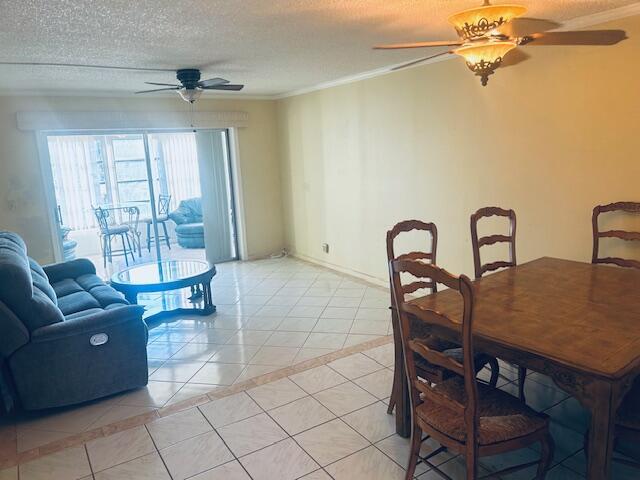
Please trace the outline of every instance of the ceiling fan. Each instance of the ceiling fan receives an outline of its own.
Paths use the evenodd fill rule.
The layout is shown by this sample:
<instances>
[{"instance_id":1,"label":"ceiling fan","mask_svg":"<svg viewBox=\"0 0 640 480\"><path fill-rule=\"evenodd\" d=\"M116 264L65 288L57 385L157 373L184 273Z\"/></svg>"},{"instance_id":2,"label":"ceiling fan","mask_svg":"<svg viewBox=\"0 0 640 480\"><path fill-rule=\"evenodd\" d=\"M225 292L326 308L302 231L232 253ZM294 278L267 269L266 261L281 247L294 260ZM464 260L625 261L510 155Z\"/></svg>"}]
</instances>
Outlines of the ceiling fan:
<instances>
[{"instance_id":1,"label":"ceiling fan","mask_svg":"<svg viewBox=\"0 0 640 480\"><path fill-rule=\"evenodd\" d=\"M500 66L513 65L527 59L528 55L521 52L512 54L507 61L504 61L506 55L516 47L530 45L613 45L627 38L624 30L551 31L557 28L561 25L547 20L527 18L519 18L526 13L526 7L513 4L491 5L489 0L485 0L482 6L462 11L450 16L448 20L455 27L459 40L432 41L375 46L374 49L404 49L451 46L458 48L426 57L392 68L397 70L421 63L434 58L450 54L456 54L462 56L470 70L480 77L482 85L486 86L490 75Z\"/></svg>"},{"instance_id":2,"label":"ceiling fan","mask_svg":"<svg viewBox=\"0 0 640 480\"><path fill-rule=\"evenodd\" d=\"M180 84L171 84L151 82L144 82L150 85L162 86L163 88L154 89L135 92L137 94L141 94L162 91L176 91L180 95L182 99L190 103L194 103L201 95L204 90L212 90L237 91L244 89L244 85L236 84L231 84L228 80L221 78L213 78L205 80L200 80L201 74L200 69L180 69L176 71L176 77Z\"/></svg>"}]
</instances>

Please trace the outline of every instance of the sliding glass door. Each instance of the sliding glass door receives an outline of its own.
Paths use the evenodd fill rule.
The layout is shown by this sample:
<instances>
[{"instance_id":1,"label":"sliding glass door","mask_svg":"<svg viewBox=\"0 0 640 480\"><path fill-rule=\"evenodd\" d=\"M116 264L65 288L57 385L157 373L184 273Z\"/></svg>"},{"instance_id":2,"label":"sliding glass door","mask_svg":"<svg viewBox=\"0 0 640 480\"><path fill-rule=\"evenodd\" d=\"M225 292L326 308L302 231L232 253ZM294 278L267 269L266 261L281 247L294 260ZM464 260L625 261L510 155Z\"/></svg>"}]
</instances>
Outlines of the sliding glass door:
<instances>
[{"instance_id":1,"label":"sliding glass door","mask_svg":"<svg viewBox=\"0 0 640 480\"><path fill-rule=\"evenodd\" d=\"M56 202L56 212L60 231L57 239L61 244L65 259L89 257L104 278L129 265L171 258L207 259L213 263L237 259L237 250L231 164L229 154L228 133L224 130L195 131L132 132L50 133L46 137Z\"/></svg>"}]
</instances>

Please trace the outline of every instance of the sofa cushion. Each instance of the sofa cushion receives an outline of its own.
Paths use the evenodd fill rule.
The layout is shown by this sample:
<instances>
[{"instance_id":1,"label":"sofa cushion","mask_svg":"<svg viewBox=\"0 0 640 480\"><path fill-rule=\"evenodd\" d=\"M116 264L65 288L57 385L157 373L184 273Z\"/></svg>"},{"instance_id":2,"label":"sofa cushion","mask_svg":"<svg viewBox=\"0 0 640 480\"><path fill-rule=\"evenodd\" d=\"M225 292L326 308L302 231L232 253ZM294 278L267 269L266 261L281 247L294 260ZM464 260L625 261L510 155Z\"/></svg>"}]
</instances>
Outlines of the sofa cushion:
<instances>
[{"instance_id":1,"label":"sofa cushion","mask_svg":"<svg viewBox=\"0 0 640 480\"><path fill-rule=\"evenodd\" d=\"M123 295L111 287L104 284L99 286L95 287L90 290L91 295L95 298L103 309L107 309L113 306L121 306L129 303L123 298Z\"/></svg>"},{"instance_id":2,"label":"sofa cushion","mask_svg":"<svg viewBox=\"0 0 640 480\"><path fill-rule=\"evenodd\" d=\"M99 303L89 292L83 291L78 292L59 298L58 305L63 315L67 316L68 315L85 310L96 308L101 308Z\"/></svg>"},{"instance_id":3,"label":"sofa cushion","mask_svg":"<svg viewBox=\"0 0 640 480\"><path fill-rule=\"evenodd\" d=\"M80 276L76 278L76 280L80 287L84 290L89 291L96 287L104 286L105 282L96 275L94 274L86 274Z\"/></svg>"},{"instance_id":4,"label":"sofa cushion","mask_svg":"<svg viewBox=\"0 0 640 480\"><path fill-rule=\"evenodd\" d=\"M50 284L49 280L41 266L34 260L32 258L28 257L29 264L31 272L32 280L34 287L39 290L48 297L55 305L57 302L57 298L56 294L54 290Z\"/></svg>"},{"instance_id":5,"label":"sofa cushion","mask_svg":"<svg viewBox=\"0 0 640 480\"><path fill-rule=\"evenodd\" d=\"M75 279L68 278L53 284L52 286L58 299L59 298L75 293L80 292L84 290L78 283Z\"/></svg>"},{"instance_id":6,"label":"sofa cushion","mask_svg":"<svg viewBox=\"0 0 640 480\"><path fill-rule=\"evenodd\" d=\"M123 295L104 283L96 274L85 274L74 278L67 278L53 284L53 289L56 293L58 297L58 306L64 315L66 319L75 318L74 314L81 313L85 310L102 309L106 309L113 305L121 306L128 304Z\"/></svg>"},{"instance_id":7,"label":"sofa cushion","mask_svg":"<svg viewBox=\"0 0 640 480\"><path fill-rule=\"evenodd\" d=\"M203 236L204 232L204 228L203 223L190 223L186 224L182 224L177 226L175 230L177 234L184 236Z\"/></svg>"},{"instance_id":8,"label":"sofa cushion","mask_svg":"<svg viewBox=\"0 0 640 480\"><path fill-rule=\"evenodd\" d=\"M27 256L26 246L21 238L13 232L0 231L0 300L25 326L27 330L32 331L43 326L63 321L62 312L56 307L56 296L42 268L34 261Z\"/></svg>"}]
</instances>

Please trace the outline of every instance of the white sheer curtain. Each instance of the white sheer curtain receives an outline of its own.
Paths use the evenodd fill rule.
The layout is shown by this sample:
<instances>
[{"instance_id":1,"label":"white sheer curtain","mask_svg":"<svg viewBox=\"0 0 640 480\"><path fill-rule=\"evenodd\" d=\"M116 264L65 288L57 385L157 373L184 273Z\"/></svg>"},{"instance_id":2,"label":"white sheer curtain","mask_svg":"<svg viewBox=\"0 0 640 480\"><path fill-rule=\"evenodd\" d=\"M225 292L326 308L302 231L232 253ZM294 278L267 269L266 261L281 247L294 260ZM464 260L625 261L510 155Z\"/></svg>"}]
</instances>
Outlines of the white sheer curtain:
<instances>
[{"instance_id":1,"label":"white sheer curtain","mask_svg":"<svg viewBox=\"0 0 640 480\"><path fill-rule=\"evenodd\" d=\"M198 157L195 134L189 133L178 133L156 134L152 135L153 155L158 159L157 166L160 180L161 192L172 195L171 208L175 209L181 200L196 197L201 197L201 191L198 164ZM164 192L163 179L166 183L167 192ZM164 168L164 176L162 170Z\"/></svg>"},{"instance_id":2,"label":"white sheer curtain","mask_svg":"<svg viewBox=\"0 0 640 480\"><path fill-rule=\"evenodd\" d=\"M49 136L47 139L56 195L64 225L76 230L83 230L97 227L96 219L91 206L98 203L98 192L96 192L96 186L99 174L94 156L96 151L96 139L91 136Z\"/></svg>"},{"instance_id":3,"label":"white sheer curtain","mask_svg":"<svg viewBox=\"0 0 640 480\"><path fill-rule=\"evenodd\" d=\"M98 145L104 136L80 135L72 136L48 136L48 145L56 195L64 225L76 230L96 229L97 223L91 206L103 204L102 194L113 197L113 192L99 191L102 172L100 171ZM175 209L181 200L201 196L196 139L192 132L184 133L166 133L150 135L151 152L160 187L155 194L162 193L172 196L171 209ZM113 156L103 152L104 161L111 163ZM113 170L112 165L104 165L105 175Z\"/></svg>"}]
</instances>

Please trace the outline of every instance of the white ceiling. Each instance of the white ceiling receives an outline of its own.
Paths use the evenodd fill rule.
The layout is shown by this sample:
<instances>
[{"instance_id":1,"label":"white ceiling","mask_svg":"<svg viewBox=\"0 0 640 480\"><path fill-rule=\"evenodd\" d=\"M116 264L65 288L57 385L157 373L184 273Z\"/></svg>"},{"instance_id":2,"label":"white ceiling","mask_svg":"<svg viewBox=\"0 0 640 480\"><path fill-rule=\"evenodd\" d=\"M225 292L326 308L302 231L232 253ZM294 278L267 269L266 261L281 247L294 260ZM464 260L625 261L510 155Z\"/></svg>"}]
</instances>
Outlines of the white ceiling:
<instances>
[{"instance_id":1,"label":"white ceiling","mask_svg":"<svg viewBox=\"0 0 640 480\"><path fill-rule=\"evenodd\" d=\"M481 4L478 0L113 0L0 0L0 61L44 62L165 68L201 67L204 78L222 76L236 83L246 83L244 95L278 95L420 57L432 51L372 51L371 46L378 43L455 38L455 33L445 20L451 13ZM171 73L117 71L58 67L0 65L0 91L79 92L101 92L124 93L144 89L144 81L172 82L175 76ZM551 19L558 22L636 3L638 0L525 0L517 2L529 8L528 17Z\"/></svg>"}]
</instances>

